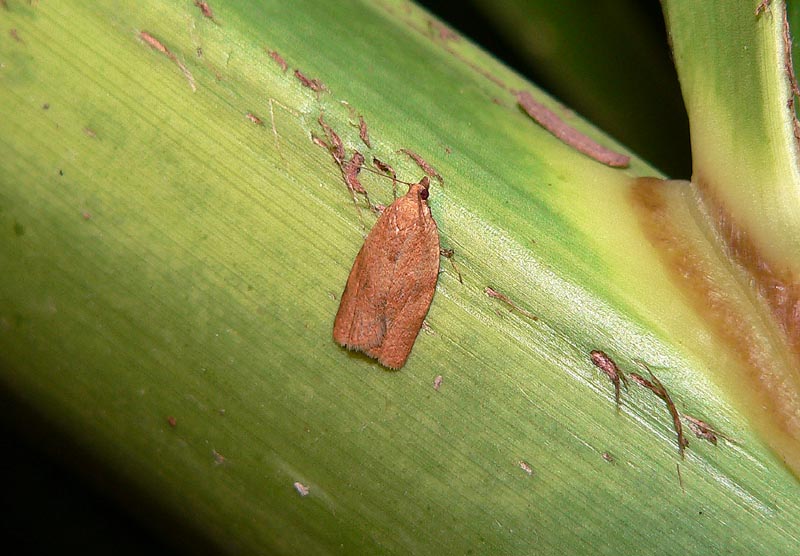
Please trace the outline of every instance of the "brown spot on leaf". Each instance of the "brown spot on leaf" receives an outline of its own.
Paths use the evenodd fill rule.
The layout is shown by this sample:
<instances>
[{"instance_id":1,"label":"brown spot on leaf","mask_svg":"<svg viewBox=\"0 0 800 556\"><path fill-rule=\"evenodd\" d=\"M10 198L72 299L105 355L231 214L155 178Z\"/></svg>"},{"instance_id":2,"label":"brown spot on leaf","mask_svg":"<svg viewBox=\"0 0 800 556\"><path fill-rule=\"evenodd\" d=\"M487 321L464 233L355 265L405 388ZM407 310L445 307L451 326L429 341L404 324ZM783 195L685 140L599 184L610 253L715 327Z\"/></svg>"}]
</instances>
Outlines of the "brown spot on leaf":
<instances>
[{"instance_id":1,"label":"brown spot on leaf","mask_svg":"<svg viewBox=\"0 0 800 556\"><path fill-rule=\"evenodd\" d=\"M359 135L362 141L368 148L372 148L368 132L367 125L363 117L364 116L359 116Z\"/></svg>"},{"instance_id":2,"label":"brown spot on leaf","mask_svg":"<svg viewBox=\"0 0 800 556\"><path fill-rule=\"evenodd\" d=\"M138 34L142 40L151 47L164 55L177 65L189 83L192 90L194 93L196 90L195 81L191 73L185 65L178 59L176 55L169 50L161 41L146 31L142 31Z\"/></svg>"},{"instance_id":3,"label":"brown spot on leaf","mask_svg":"<svg viewBox=\"0 0 800 556\"><path fill-rule=\"evenodd\" d=\"M443 248L439 251L441 255L449 260L454 271L456 272L459 281L463 286L463 279L459 269L454 259L454 250L451 248Z\"/></svg>"},{"instance_id":4,"label":"brown spot on leaf","mask_svg":"<svg viewBox=\"0 0 800 556\"><path fill-rule=\"evenodd\" d=\"M325 149L326 151L330 149L330 146L314 132L311 132L310 136L313 143Z\"/></svg>"},{"instance_id":5,"label":"brown spot on leaf","mask_svg":"<svg viewBox=\"0 0 800 556\"><path fill-rule=\"evenodd\" d=\"M166 55L170 55L170 51L157 39L149 33L145 31L141 31L140 36L148 45L162 53Z\"/></svg>"},{"instance_id":6,"label":"brown spot on leaf","mask_svg":"<svg viewBox=\"0 0 800 556\"><path fill-rule=\"evenodd\" d=\"M598 350L591 350L590 357L593 364L604 372L612 382L615 390L615 401L618 410L620 406L620 378L624 382L627 389L627 380L625 376L615 363L605 352Z\"/></svg>"},{"instance_id":7,"label":"brown spot on leaf","mask_svg":"<svg viewBox=\"0 0 800 556\"><path fill-rule=\"evenodd\" d=\"M324 120L323 115L319 115L318 121L324 132L328 140L329 150L335 161L340 167L344 163L345 153L343 144L339 136Z\"/></svg>"},{"instance_id":8,"label":"brown spot on leaf","mask_svg":"<svg viewBox=\"0 0 800 556\"><path fill-rule=\"evenodd\" d=\"M387 163L383 162L375 157L373 157L373 165L379 170L392 177L396 178L396 174L392 166Z\"/></svg>"},{"instance_id":9,"label":"brown spot on leaf","mask_svg":"<svg viewBox=\"0 0 800 556\"><path fill-rule=\"evenodd\" d=\"M360 182L358 177L365 159L358 151L355 151L351 158L342 167L342 173L346 184L351 191L367 196L367 192Z\"/></svg>"},{"instance_id":10,"label":"brown spot on leaf","mask_svg":"<svg viewBox=\"0 0 800 556\"><path fill-rule=\"evenodd\" d=\"M761 0L761 1L757 6L755 12L755 16L757 17L761 14L765 12L769 7L771 2L771 0Z\"/></svg>"},{"instance_id":11,"label":"brown spot on leaf","mask_svg":"<svg viewBox=\"0 0 800 556\"><path fill-rule=\"evenodd\" d=\"M263 126L264 124L263 120L251 112L247 112L246 114L246 118L253 123L260 126Z\"/></svg>"},{"instance_id":12,"label":"brown spot on leaf","mask_svg":"<svg viewBox=\"0 0 800 556\"><path fill-rule=\"evenodd\" d=\"M438 392L443 382L443 378L442 375L437 375L434 380L433 385L435 390Z\"/></svg>"},{"instance_id":13,"label":"brown spot on leaf","mask_svg":"<svg viewBox=\"0 0 800 556\"><path fill-rule=\"evenodd\" d=\"M316 93L319 94L328 89L319 79L312 79L303 74L299 69L295 69L294 74L296 78L300 81L302 85L310 89Z\"/></svg>"},{"instance_id":14,"label":"brown spot on leaf","mask_svg":"<svg viewBox=\"0 0 800 556\"><path fill-rule=\"evenodd\" d=\"M284 73L288 70L288 66L284 59L277 51L273 50L268 50L268 54L279 66Z\"/></svg>"},{"instance_id":15,"label":"brown spot on leaf","mask_svg":"<svg viewBox=\"0 0 800 556\"><path fill-rule=\"evenodd\" d=\"M373 157L372 161L374 166L380 171L392 178L393 198L397 198L396 190L397 188L397 180L396 173L392 166L380 160L375 157Z\"/></svg>"},{"instance_id":16,"label":"brown spot on leaf","mask_svg":"<svg viewBox=\"0 0 800 556\"><path fill-rule=\"evenodd\" d=\"M444 181L440 173L431 165L417 153L409 149L404 148L399 151L410 157L429 177L436 178L443 187Z\"/></svg>"},{"instance_id":17,"label":"brown spot on leaf","mask_svg":"<svg viewBox=\"0 0 800 556\"><path fill-rule=\"evenodd\" d=\"M699 438L706 440L716 446L718 441L717 434L706 422L687 415L683 415L683 418L686 422L690 430Z\"/></svg>"},{"instance_id":18,"label":"brown spot on leaf","mask_svg":"<svg viewBox=\"0 0 800 556\"><path fill-rule=\"evenodd\" d=\"M623 168L629 165L630 157L606 148L567 124L553 112L537 101L526 91L518 91L516 95L519 106L536 122L563 142L593 159L609 166Z\"/></svg>"},{"instance_id":19,"label":"brown spot on leaf","mask_svg":"<svg viewBox=\"0 0 800 556\"><path fill-rule=\"evenodd\" d=\"M661 382L658 380L646 364L642 362L637 362L647 370L651 378L651 382L636 373L630 373L630 377L633 381L649 390L664 401L672 418L677 437L679 452L683 459L685 448L688 444L683 432L680 416L668 392Z\"/></svg>"},{"instance_id":20,"label":"brown spot on leaf","mask_svg":"<svg viewBox=\"0 0 800 556\"><path fill-rule=\"evenodd\" d=\"M787 105L793 124L793 131L796 142L800 141L800 123L796 115L795 106L796 99L800 96L800 90L797 83L792 60L792 40L788 18L788 10L784 5L783 14L783 18L782 35L784 47L784 60L785 70L790 86L789 97L787 101Z\"/></svg>"},{"instance_id":21,"label":"brown spot on leaf","mask_svg":"<svg viewBox=\"0 0 800 556\"><path fill-rule=\"evenodd\" d=\"M17 42L21 44L25 44L25 41L21 38L17 29L13 28L9 30L9 35Z\"/></svg>"},{"instance_id":22,"label":"brown spot on leaf","mask_svg":"<svg viewBox=\"0 0 800 556\"><path fill-rule=\"evenodd\" d=\"M208 2L205 1L195 0L194 5L199 8L204 16L209 19L216 22L213 11Z\"/></svg>"},{"instance_id":23,"label":"brown spot on leaf","mask_svg":"<svg viewBox=\"0 0 800 556\"><path fill-rule=\"evenodd\" d=\"M226 462L226 458L216 450L212 450L212 455L216 466L217 465L221 465L225 463Z\"/></svg>"},{"instance_id":24,"label":"brown spot on leaf","mask_svg":"<svg viewBox=\"0 0 800 556\"><path fill-rule=\"evenodd\" d=\"M167 423L168 423L170 427L175 428L177 425L177 419L173 416L168 416L167 419Z\"/></svg>"}]
</instances>

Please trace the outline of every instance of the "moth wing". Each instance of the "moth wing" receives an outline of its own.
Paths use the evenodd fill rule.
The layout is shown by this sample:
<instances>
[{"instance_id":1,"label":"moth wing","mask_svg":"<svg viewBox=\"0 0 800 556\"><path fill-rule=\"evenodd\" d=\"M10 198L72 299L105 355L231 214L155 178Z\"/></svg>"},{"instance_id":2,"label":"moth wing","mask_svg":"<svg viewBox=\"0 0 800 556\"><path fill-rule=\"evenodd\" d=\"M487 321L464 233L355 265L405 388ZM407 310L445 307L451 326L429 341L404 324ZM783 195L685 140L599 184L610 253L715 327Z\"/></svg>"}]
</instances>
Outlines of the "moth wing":
<instances>
[{"instance_id":1,"label":"moth wing","mask_svg":"<svg viewBox=\"0 0 800 556\"><path fill-rule=\"evenodd\" d=\"M391 245L387 244L386 237L392 235L394 221L393 214L396 210L395 203L383 211L365 240L354 262L344 290L334 324L334 340L341 345L350 349L366 351L381 344L385 331L384 313L394 262L386 254Z\"/></svg>"},{"instance_id":2,"label":"moth wing","mask_svg":"<svg viewBox=\"0 0 800 556\"><path fill-rule=\"evenodd\" d=\"M427 206L422 206L424 214L416 216L417 225L406 231L388 283L387 302L383 316L385 320L384 334L380 345L368 350L367 354L375 358L386 367L398 369L404 365L410 353L433 298L438 277L440 251L438 230ZM419 213L419 201L414 201L413 210Z\"/></svg>"}]
</instances>

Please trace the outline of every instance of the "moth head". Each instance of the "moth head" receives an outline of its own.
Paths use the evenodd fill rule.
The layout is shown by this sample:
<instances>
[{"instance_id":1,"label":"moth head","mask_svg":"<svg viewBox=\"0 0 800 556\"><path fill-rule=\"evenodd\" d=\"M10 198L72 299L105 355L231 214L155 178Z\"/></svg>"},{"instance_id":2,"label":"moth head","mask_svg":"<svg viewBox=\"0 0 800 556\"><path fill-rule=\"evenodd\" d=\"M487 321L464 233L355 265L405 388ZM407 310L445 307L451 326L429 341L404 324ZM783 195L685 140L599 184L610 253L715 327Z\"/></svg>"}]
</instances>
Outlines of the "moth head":
<instances>
[{"instance_id":1,"label":"moth head","mask_svg":"<svg viewBox=\"0 0 800 556\"><path fill-rule=\"evenodd\" d=\"M422 188L419 193L421 200L427 200L429 197L429 188L430 182L429 178L426 176L420 180L419 184Z\"/></svg>"}]
</instances>

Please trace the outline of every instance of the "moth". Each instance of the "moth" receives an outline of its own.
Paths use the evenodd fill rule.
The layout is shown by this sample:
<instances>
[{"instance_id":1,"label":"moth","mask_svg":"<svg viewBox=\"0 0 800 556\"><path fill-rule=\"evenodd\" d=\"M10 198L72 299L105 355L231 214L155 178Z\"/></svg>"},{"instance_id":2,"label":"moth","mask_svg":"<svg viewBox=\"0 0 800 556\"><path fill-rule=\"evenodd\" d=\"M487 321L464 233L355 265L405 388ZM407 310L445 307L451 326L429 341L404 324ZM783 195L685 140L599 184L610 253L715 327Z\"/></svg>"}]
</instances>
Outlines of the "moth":
<instances>
[{"instance_id":1,"label":"moth","mask_svg":"<svg viewBox=\"0 0 800 556\"><path fill-rule=\"evenodd\" d=\"M333 338L337 343L348 349L362 352L390 369L400 369L406 362L433 299L439 272L440 247L438 229L427 202L430 182L428 177L423 177L419 183L411 184L406 195L397 199L385 209L367 236L355 260L347 281L334 322Z\"/></svg>"}]
</instances>

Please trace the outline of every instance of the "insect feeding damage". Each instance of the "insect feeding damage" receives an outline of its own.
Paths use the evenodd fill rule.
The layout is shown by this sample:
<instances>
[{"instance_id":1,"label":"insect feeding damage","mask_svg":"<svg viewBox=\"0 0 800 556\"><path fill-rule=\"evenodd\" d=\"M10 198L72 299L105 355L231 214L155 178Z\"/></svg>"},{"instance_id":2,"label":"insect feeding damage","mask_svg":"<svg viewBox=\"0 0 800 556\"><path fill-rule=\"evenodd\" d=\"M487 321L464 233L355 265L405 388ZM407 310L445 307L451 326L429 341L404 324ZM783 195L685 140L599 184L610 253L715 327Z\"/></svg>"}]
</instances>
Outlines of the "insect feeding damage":
<instances>
[{"instance_id":1,"label":"insect feeding damage","mask_svg":"<svg viewBox=\"0 0 800 556\"><path fill-rule=\"evenodd\" d=\"M509 310L513 310L534 321L538 321L539 320L537 316L514 303L509 297L501 293L489 286L484 288L484 292L488 296L499 300L506 304L509 308Z\"/></svg>"},{"instance_id":2,"label":"insect feeding damage","mask_svg":"<svg viewBox=\"0 0 800 556\"><path fill-rule=\"evenodd\" d=\"M388 368L399 369L405 364L430 306L438 279L440 250L438 229L427 203L430 180L424 176L419 183L410 185L406 195L395 200L381 215L368 235L356 258L346 284L334 324L333 337L337 343L351 350L363 352Z\"/></svg>"},{"instance_id":3,"label":"insect feeding damage","mask_svg":"<svg viewBox=\"0 0 800 556\"><path fill-rule=\"evenodd\" d=\"M627 378L617 366L615 362L604 352L599 350L591 350L590 355L593 364L605 373L612 382L615 390L615 400L618 411L620 406L620 378L627 388L628 386Z\"/></svg>"},{"instance_id":4,"label":"insect feeding damage","mask_svg":"<svg viewBox=\"0 0 800 556\"><path fill-rule=\"evenodd\" d=\"M660 381L655 376L646 364L639 362L649 373L652 381L648 380L636 373L630 373L631 379L641 386L649 390L664 401L672 418L677 437L679 454L683 459L685 450L688 445L688 441L684 435L679 413L667 390Z\"/></svg>"},{"instance_id":5,"label":"insect feeding damage","mask_svg":"<svg viewBox=\"0 0 800 556\"><path fill-rule=\"evenodd\" d=\"M536 122L563 142L597 161L609 166L622 168L629 167L630 157L611 150L597 143L587 136L567 124L552 111L537 101L526 91L520 91L516 93L518 105Z\"/></svg>"},{"instance_id":6,"label":"insect feeding damage","mask_svg":"<svg viewBox=\"0 0 800 556\"><path fill-rule=\"evenodd\" d=\"M140 31L139 36L145 43L155 50L161 53L177 65L187 80L193 92L196 92L196 84L193 76L189 70L178 58L175 54L171 51L159 40L147 31Z\"/></svg>"}]
</instances>

